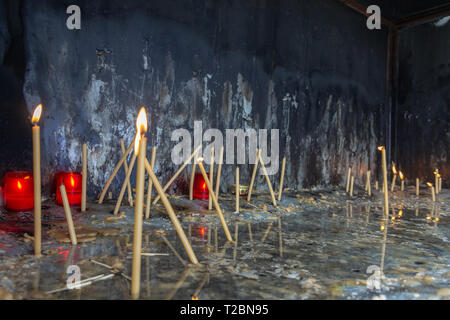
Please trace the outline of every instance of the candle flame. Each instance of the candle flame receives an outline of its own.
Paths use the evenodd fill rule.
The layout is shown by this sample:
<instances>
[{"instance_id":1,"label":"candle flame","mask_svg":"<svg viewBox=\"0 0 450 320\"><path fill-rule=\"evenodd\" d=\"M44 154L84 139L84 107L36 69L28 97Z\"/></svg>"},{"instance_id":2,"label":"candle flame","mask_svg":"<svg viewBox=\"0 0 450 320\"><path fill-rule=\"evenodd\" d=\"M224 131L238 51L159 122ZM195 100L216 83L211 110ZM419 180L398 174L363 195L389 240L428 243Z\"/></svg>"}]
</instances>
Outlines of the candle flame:
<instances>
[{"instance_id":1,"label":"candle flame","mask_svg":"<svg viewBox=\"0 0 450 320\"><path fill-rule=\"evenodd\" d=\"M395 165L392 167L392 170L395 176L397 173L397 171Z\"/></svg>"},{"instance_id":2,"label":"candle flame","mask_svg":"<svg viewBox=\"0 0 450 320\"><path fill-rule=\"evenodd\" d=\"M433 187L432 183L428 182L427 181L427 185L430 187Z\"/></svg>"},{"instance_id":3,"label":"candle flame","mask_svg":"<svg viewBox=\"0 0 450 320\"><path fill-rule=\"evenodd\" d=\"M141 108L136 121L136 125L137 131L135 141L134 150L137 155L139 148L139 143L141 139L141 137L147 130L147 117L146 112L144 107L141 107Z\"/></svg>"},{"instance_id":4,"label":"candle flame","mask_svg":"<svg viewBox=\"0 0 450 320\"><path fill-rule=\"evenodd\" d=\"M384 148L384 146L379 146L377 149L380 151L382 151Z\"/></svg>"},{"instance_id":5,"label":"candle flame","mask_svg":"<svg viewBox=\"0 0 450 320\"><path fill-rule=\"evenodd\" d=\"M400 171L399 170L399 175L401 180L405 179L404 178L404 176L402 172Z\"/></svg>"},{"instance_id":6,"label":"candle flame","mask_svg":"<svg viewBox=\"0 0 450 320\"><path fill-rule=\"evenodd\" d=\"M18 182L17 180L17 186L19 190L22 190L22 185L19 180Z\"/></svg>"},{"instance_id":7,"label":"candle flame","mask_svg":"<svg viewBox=\"0 0 450 320\"><path fill-rule=\"evenodd\" d=\"M202 188L205 189L206 189L206 183L203 183Z\"/></svg>"},{"instance_id":8,"label":"candle flame","mask_svg":"<svg viewBox=\"0 0 450 320\"><path fill-rule=\"evenodd\" d=\"M441 219L437 218L436 217L435 222L437 222Z\"/></svg>"},{"instance_id":9,"label":"candle flame","mask_svg":"<svg viewBox=\"0 0 450 320\"><path fill-rule=\"evenodd\" d=\"M442 176L439 174L437 174L437 177L440 178Z\"/></svg>"},{"instance_id":10,"label":"candle flame","mask_svg":"<svg viewBox=\"0 0 450 320\"><path fill-rule=\"evenodd\" d=\"M70 183L73 188L75 185L75 181L73 177L74 176L70 176Z\"/></svg>"},{"instance_id":11,"label":"candle flame","mask_svg":"<svg viewBox=\"0 0 450 320\"><path fill-rule=\"evenodd\" d=\"M385 226L383 224L380 229L383 231L385 228Z\"/></svg>"},{"instance_id":12,"label":"candle flame","mask_svg":"<svg viewBox=\"0 0 450 320\"><path fill-rule=\"evenodd\" d=\"M42 108L42 104L39 104L35 109L33 113L32 119L31 122L36 126L39 121L41 116Z\"/></svg>"}]
</instances>

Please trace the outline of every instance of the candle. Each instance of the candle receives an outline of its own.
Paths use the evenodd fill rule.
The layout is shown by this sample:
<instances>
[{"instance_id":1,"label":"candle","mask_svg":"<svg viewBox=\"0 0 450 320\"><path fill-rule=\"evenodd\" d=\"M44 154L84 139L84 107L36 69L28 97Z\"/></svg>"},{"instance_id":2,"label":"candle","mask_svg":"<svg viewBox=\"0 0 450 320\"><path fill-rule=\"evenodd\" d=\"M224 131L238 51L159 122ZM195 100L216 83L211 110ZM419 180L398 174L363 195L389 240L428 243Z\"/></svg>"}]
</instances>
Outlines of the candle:
<instances>
[{"instance_id":1,"label":"candle","mask_svg":"<svg viewBox=\"0 0 450 320\"><path fill-rule=\"evenodd\" d=\"M184 163L179 169L166 184L163 189L164 192L167 192L166 191L169 187L175 180L188 164L197 154L199 151L201 147L201 145L197 147L191 155ZM158 195L153 202L153 206L154 205L159 201L160 197L159 193Z\"/></svg>"},{"instance_id":2,"label":"candle","mask_svg":"<svg viewBox=\"0 0 450 320\"><path fill-rule=\"evenodd\" d=\"M193 199L194 181L196 173L196 156L193 161L193 162L190 179L189 190L189 199L192 200L194 200Z\"/></svg>"},{"instance_id":3,"label":"candle","mask_svg":"<svg viewBox=\"0 0 450 320\"><path fill-rule=\"evenodd\" d=\"M41 189L40 145L40 127L37 125L40 119L41 114L42 110L42 104L39 104L35 109L31 120L33 125L32 131L33 141L33 165L34 199L34 252L36 257L40 257L41 255Z\"/></svg>"},{"instance_id":4,"label":"candle","mask_svg":"<svg viewBox=\"0 0 450 320\"><path fill-rule=\"evenodd\" d=\"M435 184L436 188L435 189L437 195L439 192L438 186L439 184L439 176L438 178L439 171L437 168L434 172L435 178Z\"/></svg>"},{"instance_id":5,"label":"candle","mask_svg":"<svg viewBox=\"0 0 450 320\"><path fill-rule=\"evenodd\" d=\"M59 188L61 193L63 205L64 205L64 209L68 227L70 237L72 245L77 245L77 239L73 222L68 198L64 184L61 184Z\"/></svg>"},{"instance_id":6,"label":"candle","mask_svg":"<svg viewBox=\"0 0 450 320\"><path fill-rule=\"evenodd\" d=\"M201 172L195 174L193 190L193 198L196 199L208 199L209 197L209 193L207 188L206 183Z\"/></svg>"},{"instance_id":7,"label":"candle","mask_svg":"<svg viewBox=\"0 0 450 320\"><path fill-rule=\"evenodd\" d=\"M148 184L147 195L146 202L145 219L148 219L150 215L151 197L153 184L151 179L149 179ZM152 149L151 164L150 162L151 166L152 170L153 170L155 162L156 156L156 147L153 147Z\"/></svg>"},{"instance_id":8,"label":"candle","mask_svg":"<svg viewBox=\"0 0 450 320\"><path fill-rule=\"evenodd\" d=\"M27 172L10 172L6 173L4 185L3 189L4 203L6 209L12 211L28 211L33 209L34 203L34 194L33 185L34 181L32 172Z\"/></svg>"},{"instance_id":9,"label":"candle","mask_svg":"<svg viewBox=\"0 0 450 320\"><path fill-rule=\"evenodd\" d=\"M435 193L435 189L433 185L431 185L433 184L428 182L427 184L430 188L431 189L432 201L435 202L436 200Z\"/></svg>"},{"instance_id":10,"label":"candle","mask_svg":"<svg viewBox=\"0 0 450 320\"><path fill-rule=\"evenodd\" d=\"M212 197L212 200L220 219L221 223L226 235L228 241L233 241L230 233L225 220L223 216L222 211L217 200L213 191L213 189L202 163L203 159L204 158L198 158L199 163L198 164L209 191L209 196Z\"/></svg>"},{"instance_id":11,"label":"candle","mask_svg":"<svg viewBox=\"0 0 450 320\"><path fill-rule=\"evenodd\" d=\"M121 189L114 209L113 214L116 215L119 211L123 198L126 188L133 170L137 156L136 152L135 152L132 157L130 161L130 165L127 170Z\"/></svg>"},{"instance_id":12,"label":"candle","mask_svg":"<svg viewBox=\"0 0 450 320\"><path fill-rule=\"evenodd\" d=\"M59 185L64 184L68 199L69 205L74 206L81 206L82 190L82 173L78 172L69 172L61 171L56 174L56 186L61 186ZM60 190L61 189L57 188L56 193L56 201L57 205L63 206L63 202Z\"/></svg>"},{"instance_id":13,"label":"candle","mask_svg":"<svg viewBox=\"0 0 450 320\"><path fill-rule=\"evenodd\" d=\"M379 185L378 181L375 181L375 188L378 192Z\"/></svg>"},{"instance_id":14,"label":"candle","mask_svg":"<svg viewBox=\"0 0 450 320\"><path fill-rule=\"evenodd\" d=\"M283 188L284 175L285 173L286 157L284 157L282 163L282 167L280 181L278 197L278 201L281 201L282 192Z\"/></svg>"},{"instance_id":15,"label":"candle","mask_svg":"<svg viewBox=\"0 0 450 320\"><path fill-rule=\"evenodd\" d=\"M350 191L350 197L354 196L353 195L353 190L354 180L354 176L351 176Z\"/></svg>"},{"instance_id":16,"label":"candle","mask_svg":"<svg viewBox=\"0 0 450 320\"><path fill-rule=\"evenodd\" d=\"M366 191L367 191L369 196L371 196L371 185L370 181L371 171L369 171L371 170L367 171L366 176L366 189L367 187Z\"/></svg>"},{"instance_id":17,"label":"candle","mask_svg":"<svg viewBox=\"0 0 450 320\"><path fill-rule=\"evenodd\" d=\"M379 150L382 152L382 159L383 179L383 189L384 195L385 209L385 213L386 219L389 215L389 202L388 198L387 179L387 174L386 155L386 150L383 146L379 146L378 149Z\"/></svg>"},{"instance_id":18,"label":"candle","mask_svg":"<svg viewBox=\"0 0 450 320\"><path fill-rule=\"evenodd\" d=\"M128 179L127 184L128 199L130 206L133 206L133 197L132 193L131 184L129 180ZM120 145L122 153L122 157L126 152L123 138L120 139L120 140ZM125 176L126 175L129 170L129 168L126 159L123 164L125 172Z\"/></svg>"},{"instance_id":19,"label":"candle","mask_svg":"<svg viewBox=\"0 0 450 320\"><path fill-rule=\"evenodd\" d=\"M271 196L273 204L276 208L277 205L273 189L266 169L261 157L261 153L259 153L259 161L263 170L268 186Z\"/></svg>"},{"instance_id":20,"label":"candle","mask_svg":"<svg viewBox=\"0 0 450 320\"><path fill-rule=\"evenodd\" d=\"M400 171L399 170L399 174L401 181L401 191L404 191L404 176L402 172Z\"/></svg>"},{"instance_id":21,"label":"candle","mask_svg":"<svg viewBox=\"0 0 450 320\"><path fill-rule=\"evenodd\" d=\"M86 211L86 198L87 178L87 146L85 142L82 146L82 185L81 204L81 211Z\"/></svg>"},{"instance_id":22,"label":"candle","mask_svg":"<svg viewBox=\"0 0 450 320\"><path fill-rule=\"evenodd\" d=\"M347 194L349 192L349 188L351 176L351 169L349 166L348 170L346 182L346 190Z\"/></svg>"},{"instance_id":23,"label":"candle","mask_svg":"<svg viewBox=\"0 0 450 320\"><path fill-rule=\"evenodd\" d=\"M191 263L195 264L199 264L190 244L172 207L164 192L164 191L153 170L153 169L147 159L145 162L145 166L148 173L158 194L161 198L163 204L169 216L186 251L190 259Z\"/></svg>"},{"instance_id":24,"label":"candle","mask_svg":"<svg viewBox=\"0 0 450 320\"><path fill-rule=\"evenodd\" d=\"M144 197L145 168L146 152L146 142L145 133L147 130L147 119L145 109L143 106L138 115L136 123L137 131L134 146L134 152L137 156L136 191L136 200L134 214L134 229L133 246L132 269L131 294L133 299L138 299L140 292L141 260L142 238L143 203Z\"/></svg>"},{"instance_id":25,"label":"candle","mask_svg":"<svg viewBox=\"0 0 450 320\"><path fill-rule=\"evenodd\" d=\"M416 178L416 196L419 196L419 178Z\"/></svg>"},{"instance_id":26,"label":"candle","mask_svg":"<svg viewBox=\"0 0 450 320\"><path fill-rule=\"evenodd\" d=\"M126 159L126 158L133 148L133 141L128 148L122 156L116 165L113 171L107 181L100 195L98 202L100 204L103 202L104 198L109 187L118 171Z\"/></svg>"},{"instance_id":27,"label":"candle","mask_svg":"<svg viewBox=\"0 0 450 320\"><path fill-rule=\"evenodd\" d=\"M439 175L439 192L443 191L442 190L442 179L440 173Z\"/></svg>"},{"instance_id":28,"label":"candle","mask_svg":"<svg viewBox=\"0 0 450 320\"><path fill-rule=\"evenodd\" d=\"M391 192L393 192L395 187L395 184L397 176L397 171L395 165L392 168L392 170L394 174L391 186Z\"/></svg>"},{"instance_id":29,"label":"candle","mask_svg":"<svg viewBox=\"0 0 450 320\"><path fill-rule=\"evenodd\" d=\"M224 147L222 146L220 150L219 160L218 165L218 169L216 182L215 189L215 193L217 200L219 197L219 191L221 178L221 174L223 158Z\"/></svg>"},{"instance_id":30,"label":"candle","mask_svg":"<svg viewBox=\"0 0 450 320\"><path fill-rule=\"evenodd\" d=\"M240 195L239 182L239 167L236 167L236 175L235 180L236 178L235 191L235 200L236 198L235 212L239 212L239 199Z\"/></svg>"},{"instance_id":31,"label":"candle","mask_svg":"<svg viewBox=\"0 0 450 320\"><path fill-rule=\"evenodd\" d=\"M210 150L210 173L209 177L212 188L211 187L210 192L214 192L213 187L214 189L214 148L213 146ZM212 208L212 197L210 196L208 200L208 210L211 210Z\"/></svg>"},{"instance_id":32,"label":"candle","mask_svg":"<svg viewBox=\"0 0 450 320\"><path fill-rule=\"evenodd\" d=\"M248 192L247 201L250 202L252 191L254 183L257 170L259 160L261 151L260 149L257 149L257 154L254 166L250 183Z\"/></svg>"}]
</instances>

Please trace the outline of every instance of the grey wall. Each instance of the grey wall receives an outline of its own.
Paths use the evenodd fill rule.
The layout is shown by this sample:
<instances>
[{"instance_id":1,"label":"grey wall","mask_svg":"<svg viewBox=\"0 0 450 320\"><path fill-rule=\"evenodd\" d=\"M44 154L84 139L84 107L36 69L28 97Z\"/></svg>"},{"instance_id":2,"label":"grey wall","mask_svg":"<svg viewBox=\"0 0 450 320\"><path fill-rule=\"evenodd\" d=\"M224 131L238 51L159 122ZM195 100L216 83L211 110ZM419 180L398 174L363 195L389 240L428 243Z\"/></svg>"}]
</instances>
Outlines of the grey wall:
<instances>
[{"instance_id":1,"label":"grey wall","mask_svg":"<svg viewBox=\"0 0 450 320\"><path fill-rule=\"evenodd\" d=\"M172 130L178 128L193 129L194 120L203 120L203 128L253 128L280 129L280 155L288 158L286 184L295 188L341 183L348 165L353 165L356 174L362 174L367 167L373 170L380 159L375 146L384 143L385 123L385 89L386 31L368 31L364 17L334 0L274 1L68 1L45 0L41 1L23 1L22 17L26 64L23 89L29 115L36 104L43 102L44 110L41 121L44 182L49 190L53 175L57 169L79 169L81 144L87 140L89 152L89 192L92 197L98 194L119 157L119 137L130 143L135 131L135 118L140 106L146 106L150 117L149 145L158 146L156 172L163 182L177 169L170 161L170 152L175 143L169 141ZM70 32L65 26L66 6L77 3L82 9L82 30ZM223 187L233 182L233 166L224 166ZM245 182L252 169L243 167L241 180ZM112 185L115 193L120 187L122 172ZM260 176L258 184L264 185Z\"/></svg>"},{"instance_id":2,"label":"grey wall","mask_svg":"<svg viewBox=\"0 0 450 320\"><path fill-rule=\"evenodd\" d=\"M448 178L450 174L450 107L450 20L446 24L443 20L437 23L431 23L409 29L401 32L400 38L399 65L399 86L398 137L396 145L398 162L413 179L417 176L432 181L434 168L439 168L440 172L444 174L443 183L448 186Z\"/></svg>"}]
</instances>

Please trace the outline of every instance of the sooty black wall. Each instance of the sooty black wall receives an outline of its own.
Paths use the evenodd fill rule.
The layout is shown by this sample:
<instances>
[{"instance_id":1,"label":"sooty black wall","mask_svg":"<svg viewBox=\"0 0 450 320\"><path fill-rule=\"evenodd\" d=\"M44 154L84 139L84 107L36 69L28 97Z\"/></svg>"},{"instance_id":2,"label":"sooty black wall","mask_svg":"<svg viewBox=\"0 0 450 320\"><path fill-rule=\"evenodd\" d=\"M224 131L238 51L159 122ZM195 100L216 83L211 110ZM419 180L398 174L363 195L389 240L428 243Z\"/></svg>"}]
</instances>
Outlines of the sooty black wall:
<instances>
[{"instance_id":1,"label":"sooty black wall","mask_svg":"<svg viewBox=\"0 0 450 320\"><path fill-rule=\"evenodd\" d=\"M399 65L399 88L398 135L395 145L397 149L396 156L399 165L403 166L405 171L412 178L418 177L433 181L433 170L437 167L444 176L443 183L448 185L448 179L446 179L450 174L450 107L450 19L446 18L438 21L409 29L401 32L400 38Z\"/></svg>"},{"instance_id":2,"label":"sooty black wall","mask_svg":"<svg viewBox=\"0 0 450 320\"><path fill-rule=\"evenodd\" d=\"M287 184L292 188L341 183L348 165L352 165L358 178L368 168L374 168L379 158L375 146L384 142L385 124L385 72L387 32L383 30L370 31L366 27L366 18L334 0L241 1L169 1L68 1L44 0L40 1L21 1L21 20L26 67L23 88L29 115L38 103L44 103L44 113L40 123L42 132L42 165L47 194L54 172L59 169L79 169L81 144L87 140L89 155L89 192L92 197L98 194L120 155L119 138L123 137L127 144L131 142L135 131L135 118L140 106L146 106L150 117L149 146L156 145L158 149L155 170L163 182L177 169L170 159L170 153L175 143L170 141L172 131L177 128L193 129L194 120L203 120L203 129L252 128L280 129L280 155L288 158L286 176ZM80 5L82 11L81 30L73 31L66 28L66 7L72 4ZM233 166L224 166L224 188L233 182ZM246 181L251 170L241 167L242 181ZM115 193L120 186L122 172L112 185ZM1 108L19 108L19 105L8 105ZM25 158L31 168L31 156Z\"/></svg>"}]
</instances>

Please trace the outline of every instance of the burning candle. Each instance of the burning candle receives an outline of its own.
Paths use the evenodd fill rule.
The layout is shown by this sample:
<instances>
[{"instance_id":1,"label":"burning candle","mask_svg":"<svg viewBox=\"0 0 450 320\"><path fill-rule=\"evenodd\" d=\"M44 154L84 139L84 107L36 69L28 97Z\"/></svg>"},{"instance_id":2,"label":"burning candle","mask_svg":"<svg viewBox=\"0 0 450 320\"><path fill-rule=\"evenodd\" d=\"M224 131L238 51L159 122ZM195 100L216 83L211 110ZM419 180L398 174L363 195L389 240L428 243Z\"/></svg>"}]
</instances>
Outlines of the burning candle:
<instances>
[{"instance_id":1,"label":"burning candle","mask_svg":"<svg viewBox=\"0 0 450 320\"><path fill-rule=\"evenodd\" d=\"M239 199L240 195L239 182L239 167L236 167L236 173L235 180L236 178L235 191L235 197L236 201L235 212L239 212Z\"/></svg>"},{"instance_id":2,"label":"burning candle","mask_svg":"<svg viewBox=\"0 0 450 320\"><path fill-rule=\"evenodd\" d=\"M8 172L5 176L5 180L3 189L4 203L6 209L13 211L28 211L33 209L34 204L33 179L32 172Z\"/></svg>"},{"instance_id":3,"label":"burning candle","mask_svg":"<svg viewBox=\"0 0 450 320\"><path fill-rule=\"evenodd\" d=\"M255 179L258 166L259 159L260 157L261 149L257 149L257 154L254 166L250 183L248 192L247 201L250 202L252 191Z\"/></svg>"},{"instance_id":4,"label":"burning candle","mask_svg":"<svg viewBox=\"0 0 450 320\"><path fill-rule=\"evenodd\" d=\"M351 176L351 168L348 168L348 170L346 182L346 193L350 192L349 191L349 188Z\"/></svg>"},{"instance_id":5,"label":"burning candle","mask_svg":"<svg viewBox=\"0 0 450 320\"><path fill-rule=\"evenodd\" d=\"M82 185L81 204L81 211L85 211L86 209L86 197L87 177L87 146L85 142L82 146Z\"/></svg>"},{"instance_id":6,"label":"burning candle","mask_svg":"<svg viewBox=\"0 0 450 320\"><path fill-rule=\"evenodd\" d=\"M419 196L419 178L416 178L416 196Z\"/></svg>"},{"instance_id":7,"label":"burning candle","mask_svg":"<svg viewBox=\"0 0 450 320\"><path fill-rule=\"evenodd\" d=\"M33 141L33 165L34 199L34 251L36 258L41 256L41 190L41 178L40 155L40 127L37 125L40 119L42 110L42 104L39 104L35 109L31 121L33 125L32 131Z\"/></svg>"},{"instance_id":8,"label":"burning candle","mask_svg":"<svg viewBox=\"0 0 450 320\"><path fill-rule=\"evenodd\" d=\"M386 148L385 150L384 146L380 146L379 145L378 150L382 152L382 159L383 179L383 189L384 195L385 209L385 213L386 219L389 215L389 202L388 198L387 179L387 174L386 155Z\"/></svg>"},{"instance_id":9,"label":"burning candle","mask_svg":"<svg viewBox=\"0 0 450 320\"><path fill-rule=\"evenodd\" d=\"M436 200L435 193L435 189L433 185L431 184L433 183L428 182L427 184L430 188L431 189L432 201L435 202Z\"/></svg>"},{"instance_id":10,"label":"burning candle","mask_svg":"<svg viewBox=\"0 0 450 320\"><path fill-rule=\"evenodd\" d=\"M64 184L61 184L59 188L60 190L61 195L64 207L65 214L69 232L70 237L72 245L77 245L77 239L74 226L71 212L68 198Z\"/></svg>"},{"instance_id":11,"label":"burning candle","mask_svg":"<svg viewBox=\"0 0 450 320\"><path fill-rule=\"evenodd\" d=\"M143 203L144 199L145 166L146 154L146 142L145 133L147 130L147 119L145 109L143 106L138 115L136 122L137 131L134 146L134 151L137 156L136 190L136 200L134 214L135 218L134 225L133 252L132 265L132 274L131 293L133 299L138 299L140 292L141 260L142 238Z\"/></svg>"},{"instance_id":12,"label":"burning candle","mask_svg":"<svg viewBox=\"0 0 450 320\"><path fill-rule=\"evenodd\" d=\"M194 178L193 191L193 198L196 199L208 199L209 197L209 193L207 188L206 183L201 172L197 173L196 172Z\"/></svg>"},{"instance_id":13,"label":"burning candle","mask_svg":"<svg viewBox=\"0 0 450 320\"><path fill-rule=\"evenodd\" d=\"M400 171L399 170L399 174L401 181L401 191L404 191L404 176L402 172Z\"/></svg>"},{"instance_id":14,"label":"burning candle","mask_svg":"<svg viewBox=\"0 0 450 320\"><path fill-rule=\"evenodd\" d=\"M81 206L82 188L82 174L79 172L63 172L65 171L56 173L56 186L59 186L64 183L67 194L69 205L74 206ZM63 206L63 201L61 195L60 189L61 188L57 187L56 194L56 202L58 205Z\"/></svg>"},{"instance_id":15,"label":"burning candle","mask_svg":"<svg viewBox=\"0 0 450 320\"><path fill-rule=\"evenodd\" d=\"M204 179L209 191L209 196L212 197L212 200L214 204L223 228L225 232L228 241L233 241L222 212L222 211L213 191L213 189L202 163L203 162L203 158L198 158L198 165L202 173Z\"/></svg>"},{"instance_id":16,"label":"burning candle","mask_svg":"<svg viewBox=\"0 0 450 320\"><path fill-rule=\"evenodd\" d=\"M278 201L281 201L282 192L283 188L284 175L285 173L286 157L283 157L282 166L280 181L279 191L278 196Z\"/></svg>"},{"instance_id":17,"label":"burning candle","mask_svg":"<svg viewBox=\"0 0 450 320\"><path fill-rule=\"evenodd\" d=\"M221 172L222 168L223 158L224 147L222 145L220 152L218 165L218 169L216 182L215 189L215 193L217 200L219 197L219 192L221 177Z\"/></svg>"},{"instance_id":18,"label":"burning candle","mask_svg":"<svg viewBox=\"0 0 450 320\"><path fill-rule=\"evenodd\" d=\"M393 192L395 187L395 184L397 176L397 171L395 165L392 168L392 170L394 174L391 186L391 192Z\"/></svg>"},{"instance_id":19,"label":"burning candle","mask_svg":"<svg viewBox=\"0 0 450 320\"><path fill-rule=\"evenodd\" d=\"M209 177L212 188L209 190L212 192L214 192L213 188L214 188L214 148L213 146L210 150L210 173ZM210 196L208 200L208 210L211 210L212 208L212 197Z\"/></svg>"}]
</instances>

